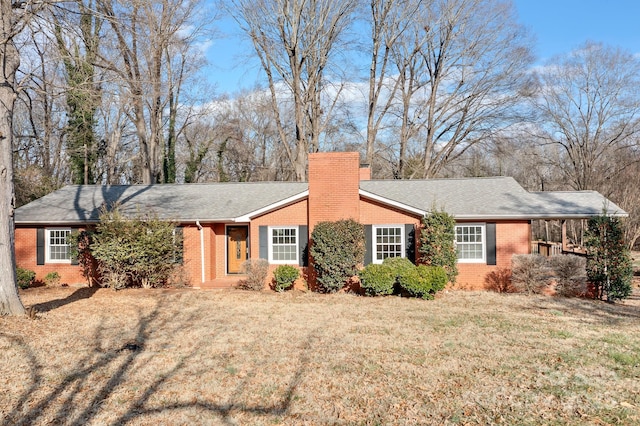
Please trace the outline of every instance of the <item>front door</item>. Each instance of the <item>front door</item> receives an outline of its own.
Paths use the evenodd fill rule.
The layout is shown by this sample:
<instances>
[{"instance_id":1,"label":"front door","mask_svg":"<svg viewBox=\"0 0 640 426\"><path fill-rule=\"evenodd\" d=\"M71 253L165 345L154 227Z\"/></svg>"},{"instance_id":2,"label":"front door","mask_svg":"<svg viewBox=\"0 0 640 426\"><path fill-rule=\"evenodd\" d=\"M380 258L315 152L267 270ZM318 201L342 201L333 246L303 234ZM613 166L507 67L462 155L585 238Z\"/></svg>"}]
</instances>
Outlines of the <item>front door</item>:
<instances>
[{"instance_id":1,"label":"front door","mask_svg":"<svg viewBox=\"0 0 640 426\"><path fill-rule=\"evenodd\" d=\"M241 273L242 265L248 258L248 226L229 226L227 229L227 272L230 274L236 274Z\"/></svg>"}]
</instances>

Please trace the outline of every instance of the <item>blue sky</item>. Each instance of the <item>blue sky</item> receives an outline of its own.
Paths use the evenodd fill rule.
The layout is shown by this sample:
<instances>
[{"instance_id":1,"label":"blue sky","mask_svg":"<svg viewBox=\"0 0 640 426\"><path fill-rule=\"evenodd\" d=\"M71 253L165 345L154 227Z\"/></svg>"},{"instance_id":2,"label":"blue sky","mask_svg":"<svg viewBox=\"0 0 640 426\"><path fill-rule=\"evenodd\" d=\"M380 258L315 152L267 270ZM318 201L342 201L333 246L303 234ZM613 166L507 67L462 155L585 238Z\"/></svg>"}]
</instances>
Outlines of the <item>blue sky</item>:
<instances>
[{"instance_id":1,"label":"blue sky","mask_svg":"<svg viewBox=\"0 0 640 426\"><path fill-rule=\"evenodd\" d=\"M521 24L525 25L536 39L535 52L539 65L554 55L566 53L589 40L621 47L633 53L640 54L640 0L513 0ZM227 92L232 94L241 89L250 89L255 83L259 75L258 70L243 62L237 52L250 53L251 46L239 40L238 33L233 21L229 19L219 23L221 31L227 34L226 38L216 40L207 53L211 63L209 79L213 82L217 82L219 94Z\"/></svg>"},{"instance_id":2,"label":"blue sky","mask_svg":"<svg viewBox=\"0 0 640 426\"><path fill-rule=\"evenodd\" d=\"M517 10L521 23L530 29L537 40L536 51L540 63L552 56L568 52L588 40L594 41L621 47L633 53L640 53L640 1L636 0L514 0L514 4Z\"/></svg>"}]
</instances>

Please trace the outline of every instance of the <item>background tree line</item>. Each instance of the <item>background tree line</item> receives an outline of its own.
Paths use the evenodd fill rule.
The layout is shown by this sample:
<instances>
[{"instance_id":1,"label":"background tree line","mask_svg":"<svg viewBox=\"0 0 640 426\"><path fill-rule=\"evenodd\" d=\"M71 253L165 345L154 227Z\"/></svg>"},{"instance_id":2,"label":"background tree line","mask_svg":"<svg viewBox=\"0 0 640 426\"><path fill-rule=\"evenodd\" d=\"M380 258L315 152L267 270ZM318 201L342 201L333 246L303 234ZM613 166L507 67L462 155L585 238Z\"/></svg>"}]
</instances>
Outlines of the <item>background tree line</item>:
<instances>
[{"instance_id":1,"label":"background tree line","mask_svg":"<svg viewBox=\"0 0 640 426\"><path fill-rule=\"evenodd\" d=\"M22 60L16 74L16 101L12 116L14 181L18 206L68 183L108 184L278 180L304 180L308 152L355 149L372 168L374 178L421 178L512 175L528 190L598 190L632 214L626 225L626 238L632 245L640 236L640 202L638 132L640 63L632 53L590 41L534 69L533 39L520 24L512 4L496 0L227 0L215 3L198 0L78 0L12 9L22 20L13 40ZM242 53L258 63L261 77L253 90L220 96L206 74L208 68L204 56L205 46L223 35L216 31L217 18L233 19L254 50Z\"/></svg>"}]
</instances>

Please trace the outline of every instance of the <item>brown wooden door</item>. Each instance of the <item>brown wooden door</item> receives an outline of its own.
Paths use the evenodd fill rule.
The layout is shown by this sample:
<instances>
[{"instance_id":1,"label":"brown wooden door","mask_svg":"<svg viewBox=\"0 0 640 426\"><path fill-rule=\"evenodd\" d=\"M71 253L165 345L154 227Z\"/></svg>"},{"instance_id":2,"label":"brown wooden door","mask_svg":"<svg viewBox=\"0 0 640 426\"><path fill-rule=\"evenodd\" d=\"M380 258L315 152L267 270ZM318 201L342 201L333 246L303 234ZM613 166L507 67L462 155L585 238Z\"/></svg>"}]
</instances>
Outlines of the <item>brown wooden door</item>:
<instances>
[{"instance_id":1,"label":"brown wooden door","mask_svg":"<svg viewBox=\"0 0 640 426\"><path fill-rule=\"evenodd\" d=\"M248 226L231 226L227 228L227 272L230 274L234 274L241 273L242 263L248 259Z\"/></svg>"}]
</instances>

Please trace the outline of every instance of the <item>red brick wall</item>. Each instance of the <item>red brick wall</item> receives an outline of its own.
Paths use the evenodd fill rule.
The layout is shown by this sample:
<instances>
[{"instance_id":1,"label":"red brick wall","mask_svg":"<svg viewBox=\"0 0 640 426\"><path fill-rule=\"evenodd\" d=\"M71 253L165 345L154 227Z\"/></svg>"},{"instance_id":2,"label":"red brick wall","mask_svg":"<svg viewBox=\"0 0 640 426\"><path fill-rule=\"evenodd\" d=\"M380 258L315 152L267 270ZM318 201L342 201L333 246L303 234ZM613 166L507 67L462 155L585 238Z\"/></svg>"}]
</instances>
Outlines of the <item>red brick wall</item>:
<instances>
[{"instance_id":1,"label":"red brick wall","mask_svg":"<svg viewBox=\"0 0 640 426\"><path fill-rule=\"evenodd\" d=\"M260 259L259 246L259 226L266 226L307 225L308 212L308 201L305 199L295 203L265 214L253 219L250 226L250 258L255 259ZM269 270L270 271L265 284L265 288L269 287L273 278L273 271L280 265L270 265ZM295 284L294 288L301 289L305 287L304 280L299 279ZM306 268L300 266L301 276L306 277Z\"/></svg>"},{"instance_id":2,"label":"red brick wall","mask_svg":"<svg viewBox=\"0 0 640 426\"><path fill-rule=\"evenodd\" d=\"M69 263L54 263L41 265L37 265L37 232L36 228L24 228L18 227L15 231L15 244L16 260L17 266L23 268L31 270L36 273L36 280L44 282L45 276L51 272L57 272L60 276L60 284L76 285L81 284L87 285L87 280L82 273L82 268L78 265L72 265Z\"/></svg>"},{"instance_id":3,"label":"red brick wall","mask_svg":"<svg viewBox=\"0 0 640 426\"><path fill-rule=\"evenodd\" d=\"M183 255L184 261L184 269L192 285L196 285L201 282L200 255L200 235L197 226L195 225L188 225L183 227L183 245L184 251Z\"/></svg>"},{"instance_id":4,"label":"red brick wall","mask_svg":"<svg viewBox=\"0 0 640 426\"><path fill-rule=\"evenodd\" d=\"M334 221L344 219L352 219L356 220L360 217L359 206L359 181L360 175L359 154L352 152L332 152L330 153L317 153L309 154L309 227L311 231L317 222L324 221Z\"/></svg>"},{"instance_id":5,"label":"red brick wall","mask_svg":"<svg viewBox=\"0 0 640 426\"><path fill-rule=\"evenodd\" d=\"M387 224L407 224L412 223L416 225L420 225L421 217L417 216L398 209L392 208L372 200L360 199L360 223L364 225L371 224L378 224L382 225Z\"/></svg>"},{"instance_id":6,"label":"red brick wall","mask_svg":"<svg viewBox=\"0 0 640 426\"><path fill-rule=\"evenodd\" d=\"M226 228L225 224L214 224L209 235L210 236L209 240L205 240L205 245L208 250L212 250L208 257L208 264L206 267L208 274L206 280L225 277L226 273Z\"/></svg>"},{"instance_id":7,"label":"red brick wall","mask_svg":"<svg viewBox=\"0 0 640 426\"><path fill-rule=\"evenodd\" d=\"M496 255L496 261L497 265L493 265L466 263L458 263L458 267L459 273L455 287L467 289L479 290L487 288L485 281L487 274L500 268L511 268L511 258L513 254L528 254L530 250L531 227L528 221L503 221L496 223L496 242L497 246Z\"/></svg>"}]
</instances>

